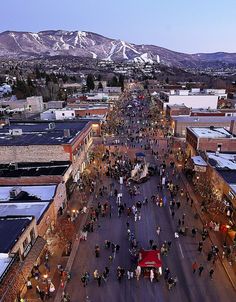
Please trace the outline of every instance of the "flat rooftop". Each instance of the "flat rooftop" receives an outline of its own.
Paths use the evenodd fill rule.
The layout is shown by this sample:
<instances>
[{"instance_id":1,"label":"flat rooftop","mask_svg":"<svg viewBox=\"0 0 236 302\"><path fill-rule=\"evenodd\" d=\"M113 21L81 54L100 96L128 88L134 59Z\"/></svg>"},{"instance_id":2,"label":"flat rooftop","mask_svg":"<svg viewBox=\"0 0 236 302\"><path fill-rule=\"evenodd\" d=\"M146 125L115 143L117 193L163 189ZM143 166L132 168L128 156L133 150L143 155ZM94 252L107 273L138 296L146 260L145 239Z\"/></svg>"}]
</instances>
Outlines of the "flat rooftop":
<instances>
[{"instance_id":1,"label":"flat rooftop","mask_svg":"<svg viewBox=\"0 0 236 302\"><path fill-rule=\"evenodd\" d=\"M225 122L236 121L236 116L175 116L171 119L177 122L188 123L220 123Z\"/></svg>"},{"instance_id":2,"label":"flat rooftop","mask_svg":"<svg viewBox=\"0 0 236 302\"><path fill-rule=\"evenodd\" d=\"M217 169L226 170L230 171L231 170L236 170L236 153L219 153L207 152L208 160L211 165Z\"/></svg>"},{"instance_id":3,"label":"flat rooftop","mask_svg":"<svg viewBox=\"0 0 236 302\"><path fill-rule=\"evenodd\" d=\"M190 107L188 107L184 104L167 104L167 107L172 108L170 109L176 108L180 109L179 108L181 109L184 108L185 109Z\"/></svg>"},{"instance_id":4,"label":"flat rooftop","mask_svg":"<svg viewBox=\"0 0 236 302\"><path fill-rule=\"evenodd\" d=\"M89 121L84 121L76 120L74 121L52 121L55 127L53 129L49 129L49 125L50 121L22 121L10 122L10 125L4 125L2 129L0 129L0 146L6 146L17 145L21 146L30 145L56 145L67 144L71 143L78 134L88 125ZM15 136L10 135L9 131L16 129L21 129L23 134ZM70 134L68 137L64 135L64 130L70 130Z\"/></svg>"},{"instance_id":5,"label":"flat rooftop","mask_svg":"<svg viewBox=\"0 0 236 302\"><path fill-rule=\"evenodd\" d=\"M7 202L10 200L15 202L18 201L32 200L39 201L47 201L52 200L55 194L56 189L57 185L33 185L31 186L0 186L0 203L3 202ZM15 192L14 198L11 192Z\"/></svg>"},{"instance_id":6,"label":"flat rooftop","mask_svg":"<svg viewBox=\"0 0 236 302\"><path fill-rule=\"evenodd\" d=\"M227 168L225 169L220 169L218 168L217 170L218 172L226 182L230 184L235 184L236 186L236 170L228 170Z\"/></svg>"},{"instance_id":7,"label":"flat rooftop","mask_svg":"<svg viewBox=\"0 0 236 302\"><path fill-rule=\"evenodd\" d=\"M202 138L229 138L234 137L231 133L224 128L218 127L211 128L205 127L189 127L189 128L197 137Z\"/></svg>"},{"instance_id":8,"label":"flat rooftop","mask_svg":"<svg viewBox=\"0 0 236 302\"><path fill-rule=\"evenodd\" d=\"M32 163L19 163L15 166L14 164L0 164L0 177L24 177L56 175L64 175L67 170L70 166L71 163L68 161L62 161L60 162L56 162L40 163L42 162L36 163L38 162Z\"/></svg>"},{"instance_id":9,"label":"flat rooftop","mask_svg":"<svg viewBox=\"0 0 236 302\"><path fill-rule=\"evenodd\" d=\"M1 281L1 277L7 268L10 264L12 260L12 258L8 256L8 253L0 253L0 279Z\"/></svg>"},{"instance_id":10,"label":"flat rooftop","mask_svg":"<svg viewBox=\"0 0 236 302\"><path fill-rule=\"evenodd\" d=\"M0 244L0 253L7 253L13 248L16 243L18 239L25 230L28 227L32 220L32 217L3 217L5 218L0 218L0 239L1 237Z\"/></svg>"},{"instance_id":11,"label":"flat rooftop","mask_svg":"<svg viewBox=\"0 0 236 302\"><path fill-rule=\"evenodd\" d=\"M4 203L0 202L0 219L1 217L12 216L31 216L35 217L37 223L39 223L44 213L48 208L50 201L46 201L42 202L12 202Z\"/></svg>"}]
</instances>

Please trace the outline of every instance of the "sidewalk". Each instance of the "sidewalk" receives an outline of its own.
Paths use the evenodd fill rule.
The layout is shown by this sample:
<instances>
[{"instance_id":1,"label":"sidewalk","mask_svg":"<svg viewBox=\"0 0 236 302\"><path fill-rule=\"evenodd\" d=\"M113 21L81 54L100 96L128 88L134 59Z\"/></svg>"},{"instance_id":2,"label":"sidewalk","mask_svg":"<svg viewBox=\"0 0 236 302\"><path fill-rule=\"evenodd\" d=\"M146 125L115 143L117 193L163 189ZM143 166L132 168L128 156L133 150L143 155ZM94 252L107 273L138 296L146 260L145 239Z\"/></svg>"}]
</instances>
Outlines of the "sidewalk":
<instances>
[{"instance_id":1,"label":"sidewalk","mask_svg":"<svg viewBox=\"0 0 236 302\"><path fill-rule=\"evenodd\" d=\"M235 261L231 266L229 262L226 258L222 259L223 252L222 233L218 232L216 232L212 230L213 231L209 231L209 238L213 245L217 245L219 249L219 259L231 283L235 291L236 291L236 265ZM199 194L195 193L191 185L190 185L182 171L180 173L179 171L180 177L180 178L187 191L188 191L194 202L194 206L195 210L198 214L203 225L205 221L210 221L209 217L203 213L200 209L200 205L202 201L202 197Z\"/></svg>"},{"instance_id":2,"label":"sidewalk","mask_svg":"<svg viewBox=\"0 0 236 302\"><path fill-rule=\"evenodd\" d=\"M66 271L70 272L80 245L80 233L82 229L82 228L86 223L87 219L90 214L89 210L92 205L93 207L94 202L96 202L100 199L95 197L97 195L97 191L100 185L107 185L109 181L109 179L103 175L101 175L100 178L101 183L98 181L96 185L96 187L93 193L92 192L88 198L87 206L88 210L86 214L83 214L83 216L81 220L80 218L80 223L78 227L76 229L76 238L74 242L73 243L71 252L66 264L65 269ZM63 291L65 291L67 284L67 282L65 282L63 287L61 286L56 287L57 289L55 296L54 294L54 299L49 301L60 302L61 302L61 298L63 293Z\"/></svg>"}]
</instances>

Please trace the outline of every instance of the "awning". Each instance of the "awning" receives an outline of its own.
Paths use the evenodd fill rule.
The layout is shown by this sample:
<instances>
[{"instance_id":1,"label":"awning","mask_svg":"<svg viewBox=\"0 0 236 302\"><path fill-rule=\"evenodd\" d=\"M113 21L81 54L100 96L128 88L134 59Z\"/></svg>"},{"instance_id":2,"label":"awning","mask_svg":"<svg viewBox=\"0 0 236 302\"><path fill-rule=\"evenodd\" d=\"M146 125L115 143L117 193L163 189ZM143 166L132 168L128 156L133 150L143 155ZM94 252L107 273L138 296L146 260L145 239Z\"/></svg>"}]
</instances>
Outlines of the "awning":
<instances>
[{"instance_id":1,"label":"awning","mask_svg":"<svg viewBox=\"0 0 236 302\"><path fill-rule=\"evenodd\" d=\"M144 268L147 267L151 267L158 268L162 266L162 263L160 259L160 251L158 250L141 250L140 253L140 257L141 259L138 264L139 266Z\"/></svg>"}]
</instances>

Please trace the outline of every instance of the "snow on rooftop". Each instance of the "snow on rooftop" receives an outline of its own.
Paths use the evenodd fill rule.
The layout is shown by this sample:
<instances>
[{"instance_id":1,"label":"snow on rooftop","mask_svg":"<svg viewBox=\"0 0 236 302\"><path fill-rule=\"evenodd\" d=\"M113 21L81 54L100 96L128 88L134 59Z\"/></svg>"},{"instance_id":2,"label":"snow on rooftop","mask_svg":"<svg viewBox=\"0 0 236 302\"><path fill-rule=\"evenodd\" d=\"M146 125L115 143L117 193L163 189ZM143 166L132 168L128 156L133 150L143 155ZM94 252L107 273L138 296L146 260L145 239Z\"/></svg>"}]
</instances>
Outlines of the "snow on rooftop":
<instances>
[{"instance_id":1,"label":"snow on rooftop","mask_svg":"<svg viewBox=\"0 0 236 302\"><path fill-rule=\"evenodd\" d=\"M35 218L37 222L41 217L48 206L50 202L27 202L21 203L17 202L13 203L9 203L0 203L0 217L9 216L11 215L16 216L27 215L36 217Z\"/></svg>"},{"instance_id":2,"label":"snow on rooftop","mask_svg":"<svg viewBox=\"0 0 236 302\"><path fill-rule=\"evenodd\" d=\"M198 165L199 166L207 166L207 163L203 160L201 156L195 156L190 158L193 160L194 164Z\"/></svg>"},{"instance_id":3,"label":"snow on rooftop","mask_svg":"<svg viewBox=\"0 0 236 302\"><path fill-rule=\"evenodd\" d=\"M208 159L209 158L215 160L217 164L216 165L217 168L227 168L231 170L236 170L236 154L230 154L220 153L216 154L216 153L207 152Z\"/></svg>"},{"instance_id":4,"label":"snow on rooftop","mask_svg":"<svg viewBox=\"0 0 236 302\"><path fill-rule=\"evenodd\" d=\"M0 186L0 202L3 201L9 201L10 197L10 193L14 188L19 189L19 187L21 191L27 192L30 196L34 196L40 199L41 200L50 200L54 197L57 185L46 185L44 186Z\"/></svg>"},{"instance_id":5,"label":"snow on rooftop","mask_svg":"<svg viewBox=\"0 0 236 302\"><path fill-rule=\"evenodd\" d=\"M191 129L197 136L207 138L225 138L232 135L231 134L231 133L224 128L214 128L212 129L208 128L196 127L191 127Z\"/></svg>"},{"instance_id":6,"label":"snow on rooftop","mask_svg":"<svg viewBox=\"0 0 236 302\"><path fill-rule=\"evenodd\" d=\"M8 254L2 253L0 253L0 278L8 266L12 259L12 258L9 257Z\"/></svg>"},{"instance_id":7,"label":"snow on rooftop","mask_svg":"<svg viewBox=\"0 0 236 302\"><path fill-rule=\"evenodd\" d=\"M229 185L234 192L236 193L236 184L229 184Z\"/></svg>"}]
</instances>

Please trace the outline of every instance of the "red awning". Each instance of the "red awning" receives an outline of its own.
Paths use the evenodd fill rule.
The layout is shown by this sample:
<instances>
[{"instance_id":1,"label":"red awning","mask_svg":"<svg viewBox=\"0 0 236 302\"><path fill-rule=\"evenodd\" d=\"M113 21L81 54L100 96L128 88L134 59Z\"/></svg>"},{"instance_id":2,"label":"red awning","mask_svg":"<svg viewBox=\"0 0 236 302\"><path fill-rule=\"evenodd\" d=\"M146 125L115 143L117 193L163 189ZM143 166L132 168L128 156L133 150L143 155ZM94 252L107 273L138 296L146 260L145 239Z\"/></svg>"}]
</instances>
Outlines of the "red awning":
<instances>
[{"instance_id":1,"label":"red awning","mask_svg":"<svg viewBox=\"0 0 236 302\"><path fill-rule=\"evenodd\" d=\"M160 259L160 251L158 250L141 250L140 253L140 257L141 259L138 264L141 267L153 267L158 268L162 266L162 263Z\"/></svg>"}]
</instances>

